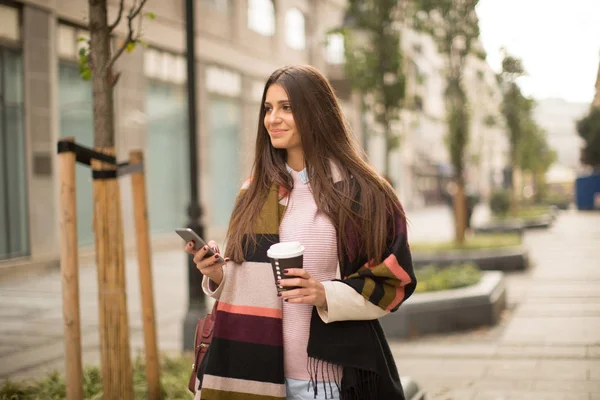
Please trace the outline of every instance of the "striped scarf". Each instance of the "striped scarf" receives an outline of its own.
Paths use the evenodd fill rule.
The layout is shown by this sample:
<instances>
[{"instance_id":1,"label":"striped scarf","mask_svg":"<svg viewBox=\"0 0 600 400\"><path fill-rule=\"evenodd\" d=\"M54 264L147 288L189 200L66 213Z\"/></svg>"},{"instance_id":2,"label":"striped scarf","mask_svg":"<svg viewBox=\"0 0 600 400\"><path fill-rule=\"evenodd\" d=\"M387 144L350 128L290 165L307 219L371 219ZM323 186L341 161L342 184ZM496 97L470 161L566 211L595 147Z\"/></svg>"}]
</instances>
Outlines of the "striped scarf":
<instances>
[{"instance_id":1,"label":"striped scarf","mask_svg":"<svg viewBox=\"0 0 600 400\"><path fill-rule=\"evenodd\" d=\"M286 396L283 356L282 301L278 296L267 251L272 244L279 242L279 226L286 210L287 196L277 185L272 185L255 227L257 246L248 246L243 264L235 264L225 269L226 278L219 299L213 338L205 365L200 398L206 400L283 400ZM321 389L329 392L326 382L337 382L342 399L404 399L397 370L378 321L347 321L324 324L313 308L308 349L309 363L307 367L312 377L315 394ZM365 257L342 257L340 264L343 280L372 303L386 310L395 311L403 301L411 295L416 285L406 235L406 228L401 216L395 216L397 222L396 237L390 239L384 262L377 264L366 262ZM336 367L329 371L323 369L324 365L338 365L343 367L343 378L335 375Z\"/></svg>"}]
</instances>

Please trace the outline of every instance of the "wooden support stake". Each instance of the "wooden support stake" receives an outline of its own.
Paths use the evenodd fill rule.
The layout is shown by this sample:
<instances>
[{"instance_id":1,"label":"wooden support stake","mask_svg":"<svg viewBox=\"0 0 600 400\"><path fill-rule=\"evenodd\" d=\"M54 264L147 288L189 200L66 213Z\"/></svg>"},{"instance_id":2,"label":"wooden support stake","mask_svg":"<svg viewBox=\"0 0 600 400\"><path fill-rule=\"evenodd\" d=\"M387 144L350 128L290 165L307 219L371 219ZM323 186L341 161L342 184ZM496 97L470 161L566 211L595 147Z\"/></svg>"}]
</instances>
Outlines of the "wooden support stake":
<instances>
[{"instance_id":1,"label":"wooden support stake","mask_svg":"<svg viewBox=\"0 0 600 400\"><path fill-rule=\"evenodd\" d=\"M123 237L119 186L116 177L93 180L94 202L94 225L99 292L99 312L101 355L104 399L111 400L133 400L134 395L133 390L131 356L130 351L128 317L126 303L125 267ZM92 160L92 170L115 170L115 166L96 160ZM111 155L115 154L114 148L97 148L96 151Z\"/></svg>"},{"instance_id":2,"label":"wooden support stake","mask_svg":"<svg viewBox=\"0 0 600 400\"><path fill-rule=\"evenodd\" d=\"M78 255L77 218L76 195L76 178L75 174L76 162L76 155L71 152L63 152L58 154L60 189L60 212L59 218L61 239L60 250L60 258L62 285L63 313L66 373L66 394L68 400L83 400L83 382L79 294ZM63 138L62 142L74 142L74 138Z\"/></svg>"},{"instance_id":3,"label":"wooden support stake","mask_svg":"<svg viewBox=\"0 0 600 400\"><path fill-rule=\"evenodd\" d=\"M148 400L162 400L162 395L160 386L159 363L158 350L156 333L155 312L153 293L150 240L149 235L148 210L146 192L145 172L142 170L131 175L136 234L140 284L141 290L142 309L146 362L146 371L148 387ZM131 151L130 156L130 165L143 163L143 151Z\"/></svg>"}]
</instances>

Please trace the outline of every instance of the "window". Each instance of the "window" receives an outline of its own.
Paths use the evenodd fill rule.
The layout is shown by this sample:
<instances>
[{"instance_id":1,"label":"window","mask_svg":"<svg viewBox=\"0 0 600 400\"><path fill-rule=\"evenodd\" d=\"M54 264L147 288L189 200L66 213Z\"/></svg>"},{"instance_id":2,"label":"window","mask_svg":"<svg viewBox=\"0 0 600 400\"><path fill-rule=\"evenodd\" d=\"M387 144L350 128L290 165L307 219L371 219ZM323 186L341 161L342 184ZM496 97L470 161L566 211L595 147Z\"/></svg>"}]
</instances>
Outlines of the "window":
<instances>
[{"instance_id":1,"label":"window","mask_svg":"<svg viewBox=\"0 0 600 400\"><path fill-rule=\"evenodd\" d=\"M272 0L249 0L248 5L248 24L249 28L262 35L267 36L272 36L275 32L275 12L273 2Z\"/></svg>"},{"instance_id":2,"label":"window","mask_svg":"<svg viewBox=\"0 0 600 400\"><path fill-rule=\"evenodd\" d=\"M186 61L184 56L174 54L150 48L144 50L144 72L146 77L176 84L184 84L187 80L187 76Z\"/></svg>"},{"instance_id":3,"label":"window","mask_svg":"<svg viewBox=\"0 0 600 400\"><path fill-rule=\"evenodd\" d=\"M342 64L345 62L344 47L344 38L342 34L337 33L333 34L329 34L327 37L327 43L325 51L325 58L329 64Z\"/></svg>"},{"instance_id":4,"label":"window","mask_svg":"<svg viewBox=\"0 0 600 400\"><path fill-rule=\"evenodd\" d=\"M29 252L28 221L26 181L25 144L23 94L23 62L21 52L0 48L0 259L26 256Z\"/></svg>"},{"instance_id":5,"label":"window","mask_svg":"<svg viewBox=\"0 0 600 400\"><path fill-rule=\"evenodd\" d=\"M152 79L148 79L146 86L146 101L147 135L146 144L149 210L150 226L153 233L170 232L177 227L183 226L186 222L186 208L189 203L189 171L187 118L187 93L184 85Z\"/></svg>"},{"instance_id":6,"label":"window","mask_svg":"<svg viewBox=\"0 0 600 400\"><path fill-rule=\"evenodd\" d=\"M289 47L298 50L304 50L306 42L305 23L305 19L303 13L294 7L286 12L285 21L285 30L286 28L285 36L286 42Z\"/></svg>"},{"instance_id":7,"label":"window","mask_svg":"<svg viewBox=\"0 0 600 400\"><path fill-rule=\"evenodd\" d=\"M212 9L220 13L225 14L229 14L231 10L231 0L201 0L201 4L203 7Z\"/></svg>"}]
</instances>

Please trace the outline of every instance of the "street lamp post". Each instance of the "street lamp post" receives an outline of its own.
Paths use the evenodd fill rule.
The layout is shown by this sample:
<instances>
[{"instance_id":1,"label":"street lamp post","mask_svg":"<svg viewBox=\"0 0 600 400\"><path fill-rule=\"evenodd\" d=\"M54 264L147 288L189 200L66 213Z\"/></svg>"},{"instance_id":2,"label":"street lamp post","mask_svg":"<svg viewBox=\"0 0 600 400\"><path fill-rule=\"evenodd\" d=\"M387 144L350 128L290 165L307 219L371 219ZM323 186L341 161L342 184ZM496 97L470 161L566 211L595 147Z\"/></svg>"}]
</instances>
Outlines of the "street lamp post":
<instances>
[{"instance_id":1,"label":"street lamp post","mask_svg":"<svg viewBox=\"0 0 600 400\"><path fill-rule=\"evenodd\" d=\"M199 201L199 178L199 166L197 152L198 147L197 126L196 87L195 30L194 0L185 0L186 32L187 83L188 105L188 128L189 150L190 202L188 208L188 221L187 226L197 233L200 237L204 237L204 228L201 221L202 211ZM192 256L188 254L188 309L183 324L183 350L192 350L194 345L194 338L197 320L205 315L205 301L201 286L202 276L196 268Z\"/></svg>"}]
</instances>

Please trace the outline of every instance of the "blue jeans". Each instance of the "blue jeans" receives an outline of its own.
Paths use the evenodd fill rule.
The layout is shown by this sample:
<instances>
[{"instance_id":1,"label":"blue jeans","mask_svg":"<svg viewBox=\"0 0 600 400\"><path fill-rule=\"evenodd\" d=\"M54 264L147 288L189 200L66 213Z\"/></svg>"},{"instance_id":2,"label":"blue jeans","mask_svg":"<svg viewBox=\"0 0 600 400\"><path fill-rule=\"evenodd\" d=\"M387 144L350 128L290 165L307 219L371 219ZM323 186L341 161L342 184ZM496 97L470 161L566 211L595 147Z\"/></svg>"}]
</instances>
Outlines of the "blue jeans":
<instances>
[{"instance_id":1,"label":"blue jeans","mask_svg":"<svg viewBox=\"0 0 600 400\"><path fill-rule=\"evenodd\" d=\"M286 396L287 400L315 400L313 399L322 400L339 400L340 397L338 389L335 383L331 382L325 382L326 394L323 386L323 382L319 382L317 397L314 397L314 391L310 381L306 381L286 378Z\"/></svg>"}]
</instances>

